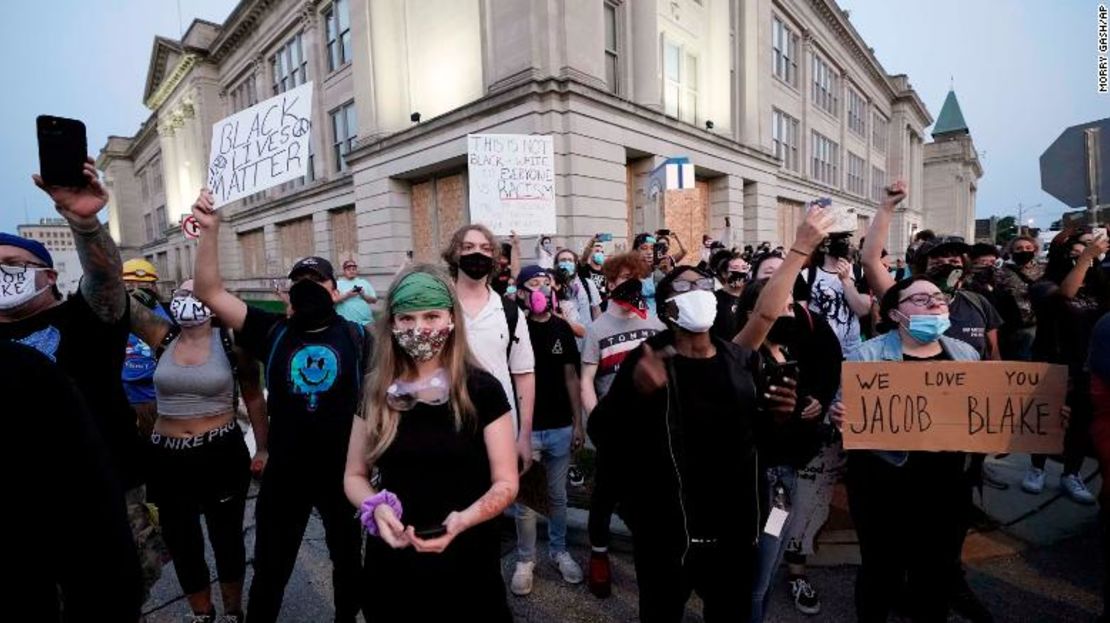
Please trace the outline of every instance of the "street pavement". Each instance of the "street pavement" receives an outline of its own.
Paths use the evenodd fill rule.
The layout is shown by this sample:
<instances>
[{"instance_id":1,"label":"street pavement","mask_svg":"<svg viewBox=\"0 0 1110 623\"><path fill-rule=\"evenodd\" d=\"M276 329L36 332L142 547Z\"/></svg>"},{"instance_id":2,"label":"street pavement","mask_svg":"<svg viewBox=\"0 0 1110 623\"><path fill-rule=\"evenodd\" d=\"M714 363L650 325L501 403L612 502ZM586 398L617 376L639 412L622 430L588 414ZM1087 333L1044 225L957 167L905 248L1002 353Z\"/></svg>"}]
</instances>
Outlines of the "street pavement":
<instances>
[{"instance_id":1,"label":"street pavement","mask_svg":"<svg viewBox=\"0 0 1110 623\"><path fill-rule=\"evenodd\" d=\"M963 554L970 584L999 622L1067 623L1093 621L1101 611L1101 546L1094 507L1082 507L1061 496L1056 485L1060 465L1050 462L1046 492L1035 497L1021 492L1018 485L1028 458L1015 456L989 461L999 475L1013 484L1007 492L987 489L979 504L1004 527L971 534ZM620 537L624 526L613 524L618 536L613 551L614 585L612 598L596 600L583 585L566 585L546 558L546 543L541 543L534 593L526 598L508 597L516 622L621 622L637 620L637 593L629 541ZM820 550L810 569L810 579L822 595L822 613L811 617L795 611L782 577L775 583L768 623L801 623L854 621L853 586L859 552L854 549L854 531L842 525L846 512L835 507ZM330 567L320 518L312 516L287 592L281 622L330 622L332 617ZM187 610L170 563L145 606L147 623L181 623ZM572 512L568 538L573 556L584 564L588 554L584 532L584 513ZM503 565L507 585L514 565L512 521L504 520ZM248 557L253 549L253 499L249 502L246 530ZM695 598L690 601L685 622L700 622L700 602ZM1093 474L1095 466L1091 462L1082 470L1085 476ZM1097 476L1089 484L1097 491ZM954 615L950 621L964 621ZM252 576L248 567L247 585Z\"/></svg>"}]
</instances>

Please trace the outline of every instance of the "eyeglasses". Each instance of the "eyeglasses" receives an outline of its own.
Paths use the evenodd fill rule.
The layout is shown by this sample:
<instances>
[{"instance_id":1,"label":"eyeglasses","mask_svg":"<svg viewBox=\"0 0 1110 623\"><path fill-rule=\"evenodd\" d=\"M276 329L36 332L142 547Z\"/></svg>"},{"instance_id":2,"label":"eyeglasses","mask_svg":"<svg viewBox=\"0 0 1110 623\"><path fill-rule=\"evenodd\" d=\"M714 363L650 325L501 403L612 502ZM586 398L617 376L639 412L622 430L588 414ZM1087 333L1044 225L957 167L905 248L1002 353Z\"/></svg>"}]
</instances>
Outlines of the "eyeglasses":
<instances>
[{"instance_id":1,"label":"eyeglasses","mask_svg":"<svg viewBox=\"0 0 1110 623\"><path fill-rule=\"evenodd\" d=\"M899 304L909 302L915 306L924 308L934 304L947 306L951 299L950 295L942 292L933 294L919 293L914 294L899 300Z\"/></svg>"},{"instance_id":2,"label":"eyeglasses","mask_svg":"<svg viewBox=\"0 0 1110 623\"><path fill-rule=\"evenodd\" d=\"M714 287L714 280L709 277L701 277L694 281L690 281L682 279L677 279L671 283L673 292L678 293L685 293L694 290L700 290L713 291Z\"/></svg>"},{"instance_id":3,"label":"eyeglasses","mask_svg":"<svg viewBox=\"0 0 1110 623\"><path fill-rule=\"evenodd\" d=\"M48 268L48 266L42 263L27 261L18 261L14 262L6 262L0 265L0 271L12 275L21 274L29 269L33 269Z\"/></svg>"}]
</instances>

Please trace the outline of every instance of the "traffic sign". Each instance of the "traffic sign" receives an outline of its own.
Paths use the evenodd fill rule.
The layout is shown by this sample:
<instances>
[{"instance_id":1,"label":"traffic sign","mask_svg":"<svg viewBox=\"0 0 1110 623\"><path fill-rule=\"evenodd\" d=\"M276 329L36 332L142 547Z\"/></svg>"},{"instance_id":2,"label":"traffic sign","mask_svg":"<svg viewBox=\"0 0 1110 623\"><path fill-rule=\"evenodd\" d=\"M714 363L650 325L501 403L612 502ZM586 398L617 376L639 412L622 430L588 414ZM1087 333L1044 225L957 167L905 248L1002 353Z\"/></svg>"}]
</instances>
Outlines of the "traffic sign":
<instances>
[{"instance_id":1,"label":"traffic sign","mask_svg":"<svg viewBox=\"0 0 1110 623\"><path fill-rule=\"evenodd\" d=\"M200 225L194 215L187 215L182 221L181 228L184 235L187 239L194 240L200 238Z\"/></svg>"},{"instance_id":2,"label":"traffic sign","mask_svg":"<svg viewBox=\"0 0 1110 623\"><path fill-rule=\"evenodd\" d=\"M1090 185L1089 172L1095 172L1097 202L1110 204L1110 174L1100 171L1097 163L1101 162L1103 167L1110 165L1110 118L1100 120L1074 126L1065 130L1040 157L1041 185L1043 190L1071 207L1089 207ZM1099 137L1095 164L1088 163L1088 129L1097 129Z\"/></svg>"}]
</instances>

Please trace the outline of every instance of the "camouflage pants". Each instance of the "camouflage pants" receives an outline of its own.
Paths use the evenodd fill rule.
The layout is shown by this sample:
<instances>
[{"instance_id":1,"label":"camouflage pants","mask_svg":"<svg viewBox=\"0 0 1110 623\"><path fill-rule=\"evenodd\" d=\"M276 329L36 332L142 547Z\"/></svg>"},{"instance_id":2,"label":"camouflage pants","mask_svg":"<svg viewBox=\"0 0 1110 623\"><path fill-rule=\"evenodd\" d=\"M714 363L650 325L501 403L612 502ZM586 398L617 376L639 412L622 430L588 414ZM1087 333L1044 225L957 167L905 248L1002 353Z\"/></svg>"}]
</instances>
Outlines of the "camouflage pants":
<instances>
[{"instance_id":1,"label":"camouflage pants","mask_svg":"<svg viewBox=\"0 0 1110 623\"><path fill-rule=\"evenodd\" d=\"M138 552L143 579L143 602L145 603L149 597L151 589L161 576L163 564L168 560L168 552L162 537L158 521L157 510L154 506L147 503L145 485L127 491L125 495L128 519Z\"/></svg>"}]
</instances>

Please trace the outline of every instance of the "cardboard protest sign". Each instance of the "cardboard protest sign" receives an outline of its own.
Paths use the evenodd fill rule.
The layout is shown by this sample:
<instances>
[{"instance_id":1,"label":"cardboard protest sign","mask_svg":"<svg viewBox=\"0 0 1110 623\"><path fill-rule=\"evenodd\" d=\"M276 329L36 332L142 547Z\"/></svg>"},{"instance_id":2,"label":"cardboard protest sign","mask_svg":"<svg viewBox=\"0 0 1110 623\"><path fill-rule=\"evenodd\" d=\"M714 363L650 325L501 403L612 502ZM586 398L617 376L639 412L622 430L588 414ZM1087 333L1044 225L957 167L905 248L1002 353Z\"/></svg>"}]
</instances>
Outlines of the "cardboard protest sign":
<instances>
[{"instance_id":1,"label":"cardboard protest sign","mask_svg":"<svg viewBox=\"0 0 1110 623\"><path fill-rule=\"evenodd\" d=\"M978 362L887 362L844 362L842 373L843 402L846 411L842 429L845 449L960 451L983 453L1015 452L1055 454L1062 451L1064 432L1061 410L1065 402L1068 374L1066 366L1040 363L990 361Z\"/></svg>"},{"instance_id":2,"label":"cardboard protest sign","mask_svg":"<svg viewBox=\"0 0 1110 623\"><path fill-rule=\"evenodd\" d=\"M213 194L215 208L243 197L304 176L308 165L311 110L313 83L308 82L228 117L214 124L208 170L207 185Z\"/></svg>"},{"instance_id":3,"label":"cardboard protest sign","mask_svg":"<svg viewBox=\"0 0 1110 623\"><path fill-rule=\"evenodd\" d=\"M537 135L489 135L468 135L469 203L471 222L487 225L496 235L505 235L513 231L522 236L555 233L555 191L553 137Z\"/></svg>"}]
</instances>

